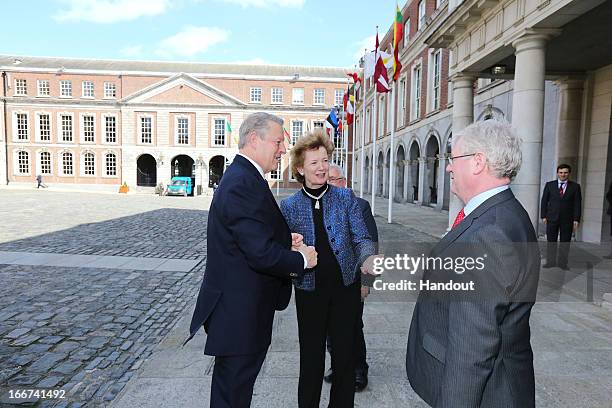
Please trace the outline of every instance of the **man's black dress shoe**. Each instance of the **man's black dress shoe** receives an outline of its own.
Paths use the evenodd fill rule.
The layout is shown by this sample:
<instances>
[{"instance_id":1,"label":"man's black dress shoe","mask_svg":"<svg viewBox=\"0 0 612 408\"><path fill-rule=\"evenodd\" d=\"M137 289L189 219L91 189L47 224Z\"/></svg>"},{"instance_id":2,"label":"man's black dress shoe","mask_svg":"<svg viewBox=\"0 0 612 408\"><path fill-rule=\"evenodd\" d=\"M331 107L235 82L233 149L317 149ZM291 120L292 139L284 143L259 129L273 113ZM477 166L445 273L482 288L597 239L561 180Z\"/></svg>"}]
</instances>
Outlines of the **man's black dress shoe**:
<instances>
[{"instance_id":1,"label":"man's black dress shoe","mask_svg":"<svg viewBox=\"0 0 612 408\"><path fill-rule=\"evenodd\" d=\"M358 392L362 391L367 387L368 383L368 375L367 370L358 370L357 372L356 370L355 385L355 391Z\"/></svg>"}]
</instances>

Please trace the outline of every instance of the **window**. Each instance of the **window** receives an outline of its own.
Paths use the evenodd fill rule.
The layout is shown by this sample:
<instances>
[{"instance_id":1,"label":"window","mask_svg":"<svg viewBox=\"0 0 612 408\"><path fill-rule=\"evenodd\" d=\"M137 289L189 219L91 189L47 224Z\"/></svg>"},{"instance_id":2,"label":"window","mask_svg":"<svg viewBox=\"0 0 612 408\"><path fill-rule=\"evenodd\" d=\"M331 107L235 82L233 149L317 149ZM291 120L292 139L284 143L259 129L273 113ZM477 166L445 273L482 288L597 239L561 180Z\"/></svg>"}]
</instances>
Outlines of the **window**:
<instances>
[{"instance_id":1,"label":"window","mask_svg":"<svg viewBox=\"0 0 612 408\"><path fill-rule=\"evenodd\" d=\"M217 119L214 119L214 129L213 146L225 146L226 132L226 120L221 118Z\"/></svg>"},{"instance_id":2,"label":"window","mask_svg":"<svg viewBox=\"0 0 612 408\"><path fill-rule=\"evenodd\" d=\"M404 26L404 46L405 48L408 44L410 37L410 18L408 18L405 23Z\"/></svg>"},{"instance_id":3,"label":"window","mask_svg":"<svg viewBox=\"0 0 612 408\"><path fill-rule=\"evenodd\" d=\"M188 118L184 117L178 117L177 120L176 134L177 136L177 144L189 144L189 127Z\"/></svg>"},{"instance_id":4,"label":"window","mask_svg":"<svg viewBox=\"0 0 612 408\"><path fill-rule=\"evenodd\" d=\"M398 123L400 127L405 125L406 107L406 78L401 79L399 84L398 103Z\"/></svg>"},{"instance_id":5,"label":"window","mask_svg":"<svg viewBox=\"0 0 612 408\"><path fill-rule=\"evenodd\" d=\"M141 143L145 144L149 144L152 143L152 118L147 116L142 116L140 122Z\"/></svg>"},{"instance_id":6,"label":"window","mask_svg":"<svg viewBox=\"0 0 612 408\"><path fill-rule=\"evenodd\" d=\"M292 104L299 104L303 105L304 103L304 88L293 88L292 93Z\"/></svg>"},{"instance_id":7,"label":"window","mask_svg":"<svg viewBox=\"0 0 612 408\"><path fill-rule=\"evenodd\" d=\"M411 119L414 120L418 119L420 117L421 95L421 67L420 65L413 68L412 75L412 79L411 112Z\"/></svg>"},{"instance_id":8,"label":"window","mask_svg":"<svg viewBox=\"0 0 612 408\"><path fill-rule=\"evenodd\" d=\"M72 97L72 86L71 81L67 80L64 80L60 81L60 96L63 97Z\"/></svg>"},{"instance_id":9,"label":"window","mask_svg":"<svg viewBox=\"0 0 612 408\"><path fill-rule=\"evenodd\" d=\"M108 176L116 176L117 174L117 162L116 155L113 153L107 153L105 156L105 175Z\"/></svg>"},{"instance_id":10,"label":"window","mask_svg":"<svg viewBox=\"0 0 612 408\"><path fill-rule=\"evenodd\" d=\"M281 164L279 161L277 168L271 171L270 174L270 179L273 180L281 180Z\"/></svg>"},{"instance_id":11,"label":"window","mask_svg":"<svg viewBox=\"0 0 612 408\"><path fill-rule=\"evenodd\" d=\"M429 63L430 71L430 85L431 99L430 110L433 111L439 109L440 105L441 87L441 63L442 55L441 50L435 50L430 53L430 65Z\"/></svg>"},{"instance_id":12,"label":"window","mask_svg":"<svg viewBox=\"0 0 612 408\"><path fill-rule=\"evenodd\" d=\"M82 84L82 97L87 98L93 98L94 96L94 83L91 81L83 81Z\"/></svg>"},{"instance_id":13,"label":"window","mask_svg":"<svg viewBox=\"0 0 612 408\"><path fill-rule=\"evenodd\" d=\"M425 26L426 20L426 4L425 0L421 0L419 3L418 8L418 14L417 31L421 29Z\"/></svg>"},{"instance_id":14,"label":"window","mask_svg":"<svg viewBox=\"0 0 612 408\"><path fill-rule=\"evenodd\" d=\"M104 98L116 98L116 84L111 82L104 82Z\"/></svg>"},{"instance_id":15,"label":"window","mask_svg":"<svg viewBox=\"0 0 612 408\"><path fill-rule=\"evenodd\" d=\"M385 118L385 108L384 110L385 104L385 95L381 96L379 100L378 101L378 135L376 135L380 138L384 134Z\"/></svg>"},{"instance_id":16,"label":"window","mask_svg":"<svg viewBox=\"0 0 612 408\"><path fill-rule=\"evenodd\" d=\"M84 175L88 176L88 175L92 176L95 175L95 157L93 153L89 152L88 152L84 154L83 159L83 165L84 163L83 171Z\"/></svg>"},{"instance_id":17,"label":"window","mask_svg":"<svg viewBox=\"0 0 612 408\"><path fill-rule=\"evenodd\" d=\"M82 115L82 132L83 141L91 143L95 141L95 120L93 115Z\"/></svg>"},{"instance_id":18,"label":"window","mask_svg":"<svg viewBox=\"0 0 612 408\"><path fill-rule=\"evenodd\" d=\"M49 81L47 80L38 80L37 83L38 96L42 97L43 96L50 96L50 88Z\"/></svg>"},{"instance_id":19,"label":"window","mask_svg":"<svg viewBox=\"0 0 612 408\"><path fill-rule=\"evenodd\" d=\"M387 94L385 98L386 102L386 133L390 132L393 126L391 118L391 113L392 109L391 102L391 93Z\"/></svg>"},{"instance_id":20,"label":"window","mask_svg":"<svg viewBox=\"0 0 612 408\"><path fill-rule=\"evenodd\" d=\"M442 0L436 0L435 7L437 9L441 6L442 2Z\"/></svg>"},{"instance_id":21,"label":"window","mask_svg":"<svg viewBox=\"0 0 612 408\"><path fill-rule=\"evenodd\" d=\"M251 87L250 90L250 102L253 103L261 103L262 101L262 88L258 87Z\"/></svg>"},{"instance_id":22,"label":"window","mask_svg":"<svg viewBox=\"0 0 612 408\"><path fill-rule=\"evenodd\" d=\"M106 143L116 143L117 141L117 137L116 117L114 116L105 116L105 139Z\"/></svg>"},{"instance_id":23,"label":"window","mask_svg":"<svg viewBox=\"0 0 612 408\"><path fill-rule=\"evenodd\" d=\"M39 158L39 166L40 174L44 174L47 175L51 174L51 154L48 152L41 152Z\"/></svg>"},{"instance_id":24,"label":"window","mask_svg":"<svg viewBox=\"0 0 612 408\"><path fill-rule=\"evenodd\" d=\"M72 115L66 114L61 114L60 119L62 135L62 141L67 142L73 142L73 120Z\"/></svg>"},{"instance_id":25,"label":"window","mask_svg":"<svg viewBox=\"0 0 612 408\"><path fill-rule=\"evenodd\" d=\"M18 153L17 168L18 174L28 174L30 173L29 162L29 153L25 151L19 151Z\"/></svg>"},{"instance_id":26,"label":"window","mask_svg":"<svg viewBox=\"0 0 612 408\"><path fill-rule=\"evenodd\" d=\"M39 136L39 140L42 141L50 141L51 139L50 128L50 115L48 114L44 114L40 113L42 114L38 114Z\"/></svg>"},{"instance_id":27,"label":"window","mask_svg":"<svg viewBox=\"0 0 612 408\"><path fill-rule=\"evenodd\" d=\"M320 128L324 128L324 122L326 121L313 121L313 129Z\"/></svg>"},{"instance_id":28,"label":"window","mask_svg":"<svg viewBox=\"0 0 612 408\"><path fill-rule=\"evenodd\" d=\"M63 152L62 155L62 174L65 175L73 175L73 157L72 153L68 152Z\"/></svg>"},{"instance_id":29,"label":"window","mask_svg":"<svg viewBox=\"0 0 612 408\"><path fill-rule=\"evenodd\" d=\"M319 88L315 89L314 88L313 100L313 104L320 105L324 105L325 101L325 89Z\"/></svg>"},{"instance_id":30,"label":"window","mask_svg":"<svg viewBox=\"0 0 612 408\"><path fill-rule=\"evenodd\" d=\"M339 107L344 105L343 104L344 90L342 89L335 89L334 96L334 104Z\"/></svg>"},{"instance_id":31,"label":"window","mask_svg":"<svg viewBox=\"0 0 612 408\"><path fill-rule=\"evenodd\" d=\"M28 140L28 117L27 113L16 113L16 119L17 141L24 141Z\"/></svg>"},{"instance_id":32,"label":"window","mask_svg":"<svg viewBox=\"0 0 612 408\"><path fill-rule=\"evenodd\" d=\"M274 104L279 104L283 103L283 89L281 88L272 88L271 95L271 103Z\"/></svg>"},{"instance_id":33,"label":"window","mask_svg":"<svg viewBox=\"0 0 612 408\"><path fill-rule=\"evenodd\" d=\"M304 127L303 125L303 121L292 121L292 128L291 141L292 145L296 145L297 139L303 135L303 131Z\"/></svg>"},{"instance_id":34,"label":"window","mask_svg":"<svg viewBox=\"0 0 612 408\"><path fill-rule=\"evenodd\" d=\"M26 79L15 79L15 95L18 96L26 96L27 94L27 83Z\"/></svg>"}]
</instances>

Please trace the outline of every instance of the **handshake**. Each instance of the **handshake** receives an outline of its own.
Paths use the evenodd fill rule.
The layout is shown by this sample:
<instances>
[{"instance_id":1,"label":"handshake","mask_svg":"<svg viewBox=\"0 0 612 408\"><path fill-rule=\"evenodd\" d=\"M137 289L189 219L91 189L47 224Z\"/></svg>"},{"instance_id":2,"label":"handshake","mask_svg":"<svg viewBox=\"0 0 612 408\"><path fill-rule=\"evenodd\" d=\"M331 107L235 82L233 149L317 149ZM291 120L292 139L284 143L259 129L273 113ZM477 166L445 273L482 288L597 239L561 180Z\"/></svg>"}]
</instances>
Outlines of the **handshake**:
<instances>
[{"instance_id":1,"label":"handshake","mask_svg":"<svg viewBox=\"0 0 612 408\"><path fill-rule=\"evenodd\" d=\"M317 252L313 246L306 246L303 242L303 235L296 233L292 233L292 245L291 250L299 252L305 257L307 263L306 268L314 268L317 264Z\"/></svg>"}]
</instances>

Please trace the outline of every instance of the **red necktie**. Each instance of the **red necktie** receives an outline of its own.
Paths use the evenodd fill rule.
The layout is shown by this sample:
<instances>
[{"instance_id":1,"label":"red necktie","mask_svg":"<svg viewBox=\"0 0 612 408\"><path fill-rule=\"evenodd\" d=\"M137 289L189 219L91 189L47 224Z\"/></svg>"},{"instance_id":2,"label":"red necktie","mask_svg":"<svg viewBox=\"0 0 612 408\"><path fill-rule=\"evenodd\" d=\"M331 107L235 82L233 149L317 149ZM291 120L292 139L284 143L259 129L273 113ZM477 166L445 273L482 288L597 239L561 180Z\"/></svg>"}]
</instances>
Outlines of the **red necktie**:
<instances>
[{"instance_id":1,"label":"red necktie","mask_svg":"<svg viewBox=\"0 0 612 408\"><path fill-rule=\"evenodd\" d=\"M559 188L559 193L561 198L563 198L564 194L564 183L562 183Z\"/></svg>"},{"instance_id":2,"label":"red necktie","mask_svg":"<svg viewBox=\"0 0 612 408\"><path fill-rule=\"evenodd\" d=\"M462 208L459 213L458 213L452 226L452 230L453 229L462 222L465 217L464 209Z\"/></svg>"}]
</instances>

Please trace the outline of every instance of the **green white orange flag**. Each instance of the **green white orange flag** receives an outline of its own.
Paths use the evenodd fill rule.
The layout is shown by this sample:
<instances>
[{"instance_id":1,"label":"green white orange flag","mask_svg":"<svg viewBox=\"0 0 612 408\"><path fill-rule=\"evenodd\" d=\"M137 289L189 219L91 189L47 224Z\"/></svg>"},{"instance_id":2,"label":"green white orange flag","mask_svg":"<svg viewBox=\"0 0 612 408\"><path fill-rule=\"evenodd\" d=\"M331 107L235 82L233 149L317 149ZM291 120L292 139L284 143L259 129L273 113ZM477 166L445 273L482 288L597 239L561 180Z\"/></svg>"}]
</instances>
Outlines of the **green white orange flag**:
<instances>
[{"instance_id":1,"label":"green white orange flag","mask_svg":"<svg viewBox=\"0 0 612 408\"><path fill-rule=\"evenodd\" d=\"M396 10L394 23L393 52L394 59L393 62L393 80L397 81L399 77L402 68L402 64L400 63L398 55L399 51L399 43L403 37L403 20L401 11L398 5L396 3Z\"/></svg>"}]
</instances>

